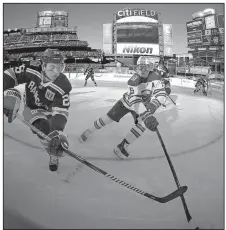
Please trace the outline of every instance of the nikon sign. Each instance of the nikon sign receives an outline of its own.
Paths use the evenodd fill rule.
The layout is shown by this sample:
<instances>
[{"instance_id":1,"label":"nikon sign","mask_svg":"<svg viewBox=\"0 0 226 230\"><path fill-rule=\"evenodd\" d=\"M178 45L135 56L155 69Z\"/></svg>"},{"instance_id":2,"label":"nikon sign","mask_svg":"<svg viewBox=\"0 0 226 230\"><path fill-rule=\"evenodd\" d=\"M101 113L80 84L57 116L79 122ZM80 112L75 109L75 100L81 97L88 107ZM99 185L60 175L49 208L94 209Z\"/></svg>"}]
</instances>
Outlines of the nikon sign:
<instances>
[{"instance_id":1,"label":"nikon sign","mask_svg":"<svg viewBox=\"0 0 226 230\"><path fill-rule=\"evenodd\" d=\"M159 55L159 45L157 44L132 44L118 43L117 46L117 54L132 54L149 55Z\"/></svg>"},{"instance_id":2,"label":"nikon sign","mask_svg":"<svg viewBox=\"0 0 226 230\"><path fill-rule=\"evenodd\" d=\"M128 47L124 47L123 49L123 53L137 53L144 54L144 53L148 54L152 54L153 48L149 48L136 46L135 47L129 46Z\"/></svg>"}]
</instances>

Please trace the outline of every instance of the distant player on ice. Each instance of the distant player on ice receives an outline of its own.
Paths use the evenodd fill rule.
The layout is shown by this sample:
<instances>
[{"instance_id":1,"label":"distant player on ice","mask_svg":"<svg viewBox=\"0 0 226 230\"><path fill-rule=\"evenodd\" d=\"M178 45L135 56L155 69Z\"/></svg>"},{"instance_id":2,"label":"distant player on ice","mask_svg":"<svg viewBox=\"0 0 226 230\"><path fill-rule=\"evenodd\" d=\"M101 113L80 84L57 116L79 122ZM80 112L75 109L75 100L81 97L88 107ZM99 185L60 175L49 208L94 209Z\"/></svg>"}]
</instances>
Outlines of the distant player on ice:
<instances>
[{"instance_id":1,"label":"distant player on ice","mask_svg":"<svg viewBox=\"0 0 226 230\"><path fill-rule=\"evenodd\" d=\"M84 87L85 86L87 85L87 81L90 77L91 79L94 83L95 86L97 86L97 84L94 78L94 72L93 67L92 69L89 65L89 68L88 66L84 73L84 75L86 75Z\"/></svg>"},{"instance_id":2,"label":"distant player on ice","mask_svg":"<svg viewBox=\"0 0 226 230\"><path fill-rule=\"evenodd\" d=\"M162 83L163 83L165 87L164 86L167 95L168 97L171 93L171 86L170 82L169 73L168 69L163 65L160 65L163 70L162 75ZM164 103L162 103L162 104L165 108ZM167 98L166 101L168 98L167 96Z\"/></svg>"},{"instance_id":3,"label":"distant player on ice","mask_svg":"<svg viewBox=\"0 0 226 230\"><path fill-rule=\"evenodd\" d=\"M19 111L21 100L21 93L13 87L25 83L25 103L23 113L24 119L48 136L51 140L49 143L47 142L39 136L38 136L40 140L50 157L49 168L52 172L58 170L59 157L61 157L63 152L63 147L68 148L69 144L66 136L63 132L68 118L70 103L69 94L72 87L66 76L62 73L64 69L64 58L57 49L48 49L44 51L41 60L42 63L40 72L29 67L25 67L24 65L14 68L16 69L11 68L4 71L4 78L3 82L4 86L4 113L8 118L8 122L11 123L16 117L17 112Z\"/></svg>"},{"instance_id":4,"label":"distant player on ice","mask_svg":"<svg viewBox=\"0 0 226 230\"><path fill-rule=\"evenodd\" d=\"M203 95L207 96L207 92L206 87L207 89L207 83L203 77L202 77L198 79L195 85L195 88L194 93L196 93L200 91L201 90L203 94Z\"/></svg>"},{"instance_id":5,"label":"distant player on ice","mask_svg":"<svg viewBox=\"0 0 226 230\"><path fill-rule=\"evenodd\" d=\"M105 126L114 122L119 122L121 118L125 116L127 113L131 113L134 117L135 123L123 140L115 147L114 152L120 159L125 159L129 156L128 147L143 134L146 129L148 129L151 131L156 131L156 129L159 124L155 117L153 115L158 108L166 101L167 95L165 90L165 86L162 81L162 77L166 74L167 70L164 66L160 64L154 71L150 71L151 64L148 58L144 56L140 56L137 62L138 70L128 81L128 91L124 93L122 98L109 110L107 114L94 121L93 126L88 129L84 131L80 137L80 141L84 142L96 132Z\"/></svg>"}]
</instances>

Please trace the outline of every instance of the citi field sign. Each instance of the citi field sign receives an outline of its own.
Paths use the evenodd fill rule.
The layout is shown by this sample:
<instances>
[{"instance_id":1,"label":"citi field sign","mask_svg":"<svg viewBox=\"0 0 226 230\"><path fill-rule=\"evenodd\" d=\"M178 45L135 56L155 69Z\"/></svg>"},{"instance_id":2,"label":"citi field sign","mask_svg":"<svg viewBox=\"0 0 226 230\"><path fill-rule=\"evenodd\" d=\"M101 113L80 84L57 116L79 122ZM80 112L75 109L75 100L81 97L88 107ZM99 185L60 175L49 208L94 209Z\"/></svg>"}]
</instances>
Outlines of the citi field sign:
<instances>
[{"instance_id":1,"label":"citi field sign","mask_svg":"<svg viewBox=\"0 0 226 230\"><path fill-rule=\"evenodd\" d=\"M153 19L158 20L158 13L153 10L137 9L123 9L125 10L118 11L116 14L116 20L117 20L127 17L136 16L152 18Z\"/></svg>"}]
</instances>

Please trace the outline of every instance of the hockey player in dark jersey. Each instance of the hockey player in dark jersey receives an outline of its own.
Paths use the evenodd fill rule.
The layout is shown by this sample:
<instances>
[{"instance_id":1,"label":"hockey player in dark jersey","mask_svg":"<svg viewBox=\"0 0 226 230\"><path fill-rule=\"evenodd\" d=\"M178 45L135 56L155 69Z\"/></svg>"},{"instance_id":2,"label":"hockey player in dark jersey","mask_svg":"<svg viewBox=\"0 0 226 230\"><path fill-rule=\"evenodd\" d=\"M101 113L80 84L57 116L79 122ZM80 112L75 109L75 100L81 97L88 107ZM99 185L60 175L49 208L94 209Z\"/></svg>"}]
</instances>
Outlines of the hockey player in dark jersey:
<instances>
[{"instance_id":1,"label":"hockey player in dark jersey","mask_svg":"<svg viewBox=\"0 0 226 230\"><path fill-rule=\"evenodd\" d=\"M123 139L120 144L115 147L114 152L120 159L126 159L129 155L128 150L128 146L138 139L142 135L146 129L153 131L155 131L159 123L153 115L156 111L166 99L165 85L162 82L162 76L163 72L162 69L158 68L154 71L150 71L150 64L149 59L142 55L138 60L137 64L138 66L138 70L128 81L128 91L124 93L122 98L109 110L107 114L94 121L93 126L83 132L80 137L80 141L83 142L87 141L93 134L93 133L109 124L115 122L119 122L122 117L124 117L127 113L131 113L136 121L134 125Z\"/></svg>"},{"instance_id":2,"label":"hockey player in dark jersey","mask_svg":"<svg viewBox=\"0 0 226 230\"><path fill-rule=\"evenodd\" d=\"M204 78L203 79L202 77L198 79L195 85L195 88L194 93L200 92L198 91L202 90L203 95L207 96L207 91L206 90L207 84Z\"/></svg>"},{"instance_id":3,"label":"hockey player in dark jersey","mask_svg":"<svg viewBox=\"0 0 226 230\"><path fill-rule=\"evenodd\" d=\"M4 78L3 82L4 86L4 113L8 118L8 122L11 123L16 117L16 113L19 111L21 99L21 95L19 91L13 87L25 83L25 103L23 113L25 120L29 122L49 137L52 141L48 142L38 136L40 140L50 157L49 168L52 172L58 170L59 157L61 157L63 153L63 146L69 146L67 136L63 133L67 120L69 112L70 102L69 94L72 88L70 83L66 76L62 73L64 68L64 58L57 49L48 49L43 52L41 60L42 63L40 72L24 65L19 66L15 68L11 68L4 71Z\"/></svg>"},{"instance_id":4,"label":"hockey player in dark jersey","mask_svg":"<svg viewBox=\"0 0 226 230\"><path fill-rule=\"evenodd\" d=\"M165 65L164 64L160 64L158 67L160 70L161 68L162 74L162 82L164 85L165 90L168 97L171 93L171 86L169 76L169 72ZM162 106L167 107L164 104L166 103L162 103ZM167 96L167 98L166 101L168 98Z\"/></svg>"},{"instance_id":5,"label":"hockey player in dark jersey","mask_svg":"<svg viewBox=\"0 0 226 230\"><path fill-rule=\"evenodd\" d=\"M165 65L164 65L163 61L160 61L159 65L158 63L158 68L156 69L154 69L154 71L159 70L161 72L162 82L164 84L166 93L168 94L166 95L170 95L171 91L171 86L169 76L169 71Z\"/></svg>"},{"instance_id":6,"label":"hockey player in dark jersey","mask_svg":"<svg viewBox=\"0 0 226 230\"><path fill-rule=\"evenodd\" d=\"M165 84L165 90L168 96L169 94L170 96L171 90L171 86L169 78L164 78L162 79L164 86Z\"/></svg>"},{"instance_id":7,"label":"hockey player in dark jersey","mask_svg":"<svg viewBox=\"0 0 226 230\"><path fill-rule=\"evenodd\" d=\"M84 75L87 74L85 79L85 83L84 86L88 85L87 84L87 81L90 77L91 79L94 83L95 86L97 86L97 84L94 78L94 72L93 68L89 67L88 66L84 73Z\"/></svg>"}]
</instances>

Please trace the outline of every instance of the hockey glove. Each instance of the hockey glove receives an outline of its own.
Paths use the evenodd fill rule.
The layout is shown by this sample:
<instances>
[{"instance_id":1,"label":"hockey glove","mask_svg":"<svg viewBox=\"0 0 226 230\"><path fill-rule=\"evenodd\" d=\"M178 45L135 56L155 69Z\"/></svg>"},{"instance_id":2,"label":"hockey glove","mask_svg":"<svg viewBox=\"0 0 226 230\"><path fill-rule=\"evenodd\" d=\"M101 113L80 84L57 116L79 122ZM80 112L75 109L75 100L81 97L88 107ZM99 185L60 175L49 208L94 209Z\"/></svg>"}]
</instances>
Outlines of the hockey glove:
<instances>
[{"instance_id":1,"label":"hockey glove","mask_svg":"<svg viewBox=\"0 0 226 230\"><path fill-rule=\"evenodd\" d=\"M145 113L141 114L141 118L143 121L145 125L149 130L154 132L159 124L157 120L150 112L146 111Z\"/></svg>"},{"instance_id":2,"label":"hockey glove","mask_svg":"<svg viewBox=\"0 0 226 230\"><path fill-rule=\"evenodd\" d=\"M165 89L167 96L169 96L171 92L171 89L167 87L166 89L165 87Z\"/></svg>"},{"instance_id":3,"label":"hockey glove","mask_svg":"<svg viewBox=\"0 0 226 230\"><path fill-rule=\"evenodd\" d=\"M6 116L7 118L8 116L8 122L11 123L16 117L17 112L19 111L21 100L21 94L17 89L11 88L9 89L4 91L4 97L3 101L4 105L4 109L3 111Z\"/></svg>"},{"instance_id":4,"label":"hockey glove","mask_svg":"<svg viewBox=\"0 0 226 230\"><path fill-rule=\"evenodd\" d=\"M48 143L47 150L47 151L50 155L59 156L57 157L62 157L63 155L63 151L68 149L69 145L69 143L66 135L61 131L58 131L56 130L52 132L47 136L52 140Z\"/></svg>"},{"instance_id":5,"label":"hockey glove","mask_svg":"<svg viewBox=\"0 0 226 230\"><path fill-rule=\"evenodd\" d=\"M154 103L150 102L147 104L146 103L146 108L151 114L155 114L154 113L157 109L157 107Z\"/></svg>"}]
</instances>

